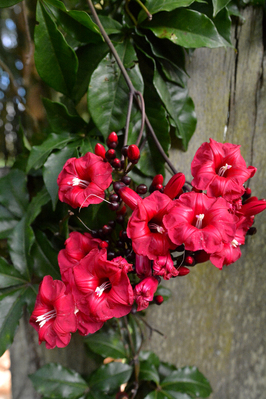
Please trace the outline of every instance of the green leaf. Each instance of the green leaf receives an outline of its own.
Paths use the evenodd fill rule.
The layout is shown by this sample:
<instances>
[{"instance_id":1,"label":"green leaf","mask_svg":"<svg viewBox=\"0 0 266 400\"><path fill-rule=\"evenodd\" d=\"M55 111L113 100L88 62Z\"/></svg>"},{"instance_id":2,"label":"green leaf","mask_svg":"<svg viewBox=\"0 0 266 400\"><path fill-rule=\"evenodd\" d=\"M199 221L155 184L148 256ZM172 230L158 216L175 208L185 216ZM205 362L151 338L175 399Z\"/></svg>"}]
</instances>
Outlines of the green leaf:
<instances>
[{"instance_id":1,"label":"green leaf","mask_svg":"<svg viewBox=\"0 0 266 400\"><path fill-rule=\"evenodd\" d=\"M78 66L78 61L75 53L67 43L64 38L61 32L59 31L42 4L38 1L37 6L36 17L38 24L35 28L34 41L35 39L35 60L36 68L41 78L50 86L54 89L70 97L76 78L76 74Z\"/></svg>"},{"instance_id":2,"label":"green leaf","mask_svg":"<svg viewBox=\"0 0 266 400\"><path fill-rule=\"evenodd\" d=\"M1 257L0 260L0 289L3 289L8 287L13 286L21 285L27 282L13 267L13 266L8 263L5 259Z\"/></svg>"},{"instance_id":3,"label":"green leaf","mask_svg":"<svg viewBox=\"0 0 266 400\"><path fill-rule=\"evenodd\" d=\"M41 278L45 275L49 275L53 277L53 279L60 279L61 277L57 261L58 253L54 248L44 233L39 230L35 230L35 241L32 246L31 255L33 259L33 266L35 274Z\"/></svg>"},{"instance_id":4,"label":"green leaf","mask_svg":"<svg viewBox=\"0 0 266 400\"><path fill-rule=\"evenodd\" d=\"M64 3L53 0L45 0L45 3L51 11L55 18L57 24L61 25L64 31L71 35L73 38L81 43L101 43L103 40L99 29L97 25L93 22L91 18L86 12L82 11L74 10L69 11L65 8Z\"/></svg>"},{"instance_id":5,"label":"green leaf","mask_svg":"<svg viewBox=\"0 0 266 400\"><path fill-rule=\"evenodd\" d=\"M196 367L190 367L186 367L177 369L178 370L174 371L163 380L160 385L162 389L172 392L179 392L188 394L191 398L207 398L211 394L212 390L210 385L208 381L204 376Z\"/></svg>"},{"instance_id":6,"label":"green leaf","mask_svg":"<svg viewBox=\"0 0 266 400\"><path fill-rule=\"evenodd\" d=\"M158 385L159 385L159 376L155 366L151 363L148 361L142 361L144 362L140 362L140 366L139 377L140 380L153 381Z\"/></svg>"},{"instance_id":7,"label":"green leaf","mask_svg":"<svg viewBox=\"0 0 266 400\"><path fill-rule=\"evenodd\" d=\"M193 10L185 9L182 8L168 13L164 12L154 16L153 20L148 23L141 24L143 28L149 29L159 38L163 39L166 38L170 40L175 44L177 44L186 48L195 48L204 47L215 48L224 46L224 43L221 39L213 22L205 15Z\"/></svg>"},{"instance_id":8,"label":"green leaf","mask_svg":"<svg viewBox=\"0 0 266 400\"><path fill-rule=\"evenodd\" d=\"M0 8L10 7L22 1L23 0L1 0L0 4Z\"/></svg>"},{"instance_id":9,"label":"green leaf","mask_svg":"<svg viewBox=\"0 0 266 400\"><path fill-rule=\"evenodd\" d=\"M100 15L99 18L105 30L108 35L114 34L121 33L122 29L122 25L119 22L112 18L108 16L104 16Z\"/></svg>"},{"instance_id":10,"label":"green leaf","mask_svg":"<svg viewBox=\"0 0 266 400\"><path fill-rule=\"evenodd\" d=\"M92 391L111 392L119 391L119 388L121 384L128 382L132 372L133 368L132 366L118 362L113 362L102 366L92 373L89 378L89 384Z\"/></svg>"},{"instance_id":11,"label":"green leaf","mask_svg":"<svg viewBox=\"0 0 266 400\"><path fill-rule=\"evenodd\" d=\"M139 355L140 362L141 361L147 361L151 364L152 364L157 368L158 368L160 364L160 360L158 356L155 353L151 351L141 351Z\"/></svg>"},{"instance_id":12,"label":"green leaf","mask_svg":"<svg viewBox=\"0 0 266 400\"><path fill-rule=\"evenodd\" d=\"M171 290L160 285L159 285L156 292L154 296L160 295L163 296L165 302L166 301L172 296L172 294Z\"/></svg>"},{"instance_id":13,"label":"green leaf","mask_svg":"<svg viewBox=\"0 0 266 400\"><path fill-rule=\"evenodd\" d=\"M71 115L64 104L52 101L46 98L43 98L43 103L47 113L47 118L51 127L52 131L56 133L75 133L81 131L86 126L86 122L78 115Z\"/></svg>"},{"instance_id":14,"label":"green leaf","mask_svg":"<svg viewBox=\"0 0 266 400\"><path fill-rule=\"evenodd\" d=\"M23 312L23 306L26 302L29 291L33 290L29 287L24 287L17 288L7 291L3 294L0 295L0 356L4 353L7 348L12 344L14 337L18 324Z\"/></svg>"},{"instance_id":15,"label":"green leaf","mask_svg":"<svg viewBox=\"0 0 266 400\"><path fill-rule=\"evenodd\" d=\"M40 213L43 206L49 202L50 201L50 197L45 187L43 187L32 200L29 205L26 213L27 223L30 225L36 218Z\"/></svg>"},{"instance_id":16,"label":"green leaf","mask_svg":"<svg viewBox=\"0 0 266 400\"><path fill-rule=\"evenodd\" d=\"M79 65L77 75L77 80L73 90L72 98L76 104L80 101L84 94L87 92L92 73L94 72L101 60L105 57L109 50L108 44L104 43L100 43L98 44L91 44L86 46L82 46L77 49L77 56L79 61Z\"/></svg>"},{"instance_id":17,"label":"green leaf","mask_svg":"<svg viewBox=\"0 0 266 400\"><path fill-rule=\"evenodd\" d=\"M174 122L179 134L179 138L181 138L185 150L187 149L189 141L193 134L195 130L196 126L196 117L194 109L194 105L192 99L188 96L188 92L186 88L182 88L174 83L165 81L161 76L157 70L155 70L154 75L154 85L157 91L157 92Z\"/></svg>"},{"instance_id":18,"label":"green leaf","mask_svg":"<svg viewBox=\"0 0 266 400\"><path fill-rule=\"evenodd\" d=\"M77 143L71 143L60 151L54 152L50 155L44 165L43 170L43 176L44 182L53 204L53 209L55 210L58 198L58 191L57 178L67 160L75 156L77 151Z\"/></svg>"},{"instance_id":19,"label":"green leaf","mask_svg":"<svg viewBox=\"0 0 266 400\"><path fill-rule=\"evenodd\" d=\"M45 141L41 145L37 146L33 146L32 150L29 157L27 167L27 173L32 169L36 170L43 166L43 165L52 151L56 149L61 149L65 147L69 142L79 139L79 137L73 135L65 134L59 134L51 133Z\"/></svg>"},{"instance_id":20,"label":"green leaf","mask_svg":"<svg viewBox=\"0 0 266 400\"><path fill-rule=\"evenodd\" d=\"M10 234L18 222L18 220L14 217L12 213L11 213L4 207L0 205L0 239L6 239Z\"/></svg>"},{"instance_id":21,"label":"green leaf","mask_svg":"<svg viewBox=\"0 0 266 400\"><path fill-rule=\"evenodd\" d=\"M110 331L106 332L99 332L89 336L85 338L85 342L93 352L102 356L103 357L111 357L115 359L121 359L126 358L126 354L124 345L119 334L115 332Z\"/></svg>"},{"instance_id":22,"label":"green leaf","mask_svg":"<svg viewBox=\"0 0 266 400\"><path fill-rule=\"evenodd\" d=\"M6 208L14 217L19 219L22 218L26 211L29 200L27 189L27 177L23 171L14 169L12 170L5 176L0 179L0 204Z\"/></svg>"},{"instance_id":23,"label":"green leaf","mask_svg":"<svg viewBox=\"0 0 266 400\"><path fill-rule=\"evenodd\" d=\"M32 245L34 241L34 234L32 229L29 225L26 216L24 216L17 225L10 236L8 242L10 256L15 269L20 272L22 276L29 280L30 276L30 270L32 261L30 255L30 250Z\"/></svg>"},{"instance_id":24,"label":"green leaf","mask_svg":"<svg viewBox=\"0 0 266 400\"><path fill-rule=\"evenodd\" d=\"M192 398L185 394L177 392L169 392L165 390L159 389L149 393L145 398L146 399L188 399Z\"/></svg>"},{"instance_id":25,"label":"green leaf","mask_svg":"<svg viewBox=\"0 0 266 400\"><path fill-rule=\"evenodd\" d=\"M178 370L177 369L174 365L169 363L163 362L161 362L159 366L158 370L160 377L160 379L161 381L169 375L174 371Z\"/></svg>"},{"instance_id":26,"label":"green leaf","mask_svg":"<svg viewBox=\"0 0 266 400\"><path fill-rule=\"evenodd\" d=\"M137 322L137 317L135 317L131 314L130 313L127 317L128 319L128 328L131 335L132 340L135 351L137 353L141 347L143 341L142 332L142 331L139 324Z\"/></svg>"},{"instance_id":27,"label":"green leaf","mask_svg":"<svg viewBox=\"0 0 266 400\"><path fill-rule=\"evenodd\" d=\"M161 11L171 11L178 8L183 7L187 7L195 1L196 0L148 0L145 2L145 6L149 11L152 15L157 13ZM145 19L147 18L147 14L142 9L138 17L138 22L140 23Z\"/></svg>"},{"instance_id":28,"label":"green leaf","mask_svg":"<svg viewBox=\"0 0 266 400\"><path fill-rule=\"evenodd\" d=\"M78 373L70 369L68 369L59 364L50 363L45 365L33 374L29 375L30 378L36 391L46 398L59 399L66 399L79 398L83 397L88 390L88 386L86 382Z\"/></svg>"},{"instance_id":29,"label":"green leaf","mask_svg":"<svg viewBox=\"0 0 266 400\"><path fill-rule=\"evenodd\" d=\"M212 0L213 4L213 14L214 18L223 8L225 8L230 1L231 0Z\"/></svg>"},{"instance_id":30,"label":"green leaf","mask_svg":"<svg viewBox=\"0 0 266 400\"><path fill-rule=\"evenodd\" d=\"M91 77L88 93L88 104L89 110L94 122L105 138L106 138L111 131L117 131L123 128L125 124L128 104L129 93L127 85L121 72L114 60L108 54L100 63L97 68L93 73ZM143 84L142 77L139 71L138 65L134 65L137 58L134 48L127 39L126 41L118 45L116 49L120 58L128 72L131 80L136 89L141 92L143 91Z\"/></svg>"}]
</instances>

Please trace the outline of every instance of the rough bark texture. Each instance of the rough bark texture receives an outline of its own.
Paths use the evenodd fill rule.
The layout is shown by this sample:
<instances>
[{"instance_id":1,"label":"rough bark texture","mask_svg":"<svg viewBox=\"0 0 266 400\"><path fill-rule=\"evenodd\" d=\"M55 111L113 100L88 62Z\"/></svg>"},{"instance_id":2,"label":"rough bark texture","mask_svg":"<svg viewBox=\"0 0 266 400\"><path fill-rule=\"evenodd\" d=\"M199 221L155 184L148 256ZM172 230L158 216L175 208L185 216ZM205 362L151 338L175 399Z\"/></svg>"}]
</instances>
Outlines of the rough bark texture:
<instances>
[{"instance_id":1,"label":"rough bark texture","mask_svg":"<svg viewBox=\"0 0 266 400\"><path fill-rule=\"evenodd\" d=\"M266 270L265 266L266 252L265 240L266 222L266 213L255 218L255 225L258 229L258 235L248 238L242 249L242 257L238 262L220 271L210 263L201 264L192 269L188 276L169 281L165 286L169 287L173 294L172 300L160 307L149 309L148 320L151 325L163 331L167 337L166 341L155 333L147 347L157 352L164 360L181 367L185 365L196 365L210 381L213 389L212 398L266 398L266 362L265 355L266 345L265 334L266 312ZM260 9L248 8L243 13L245 22L234 27L236 53L234 49L197 49L187 64L190 94L195 103L198 120L197 130L192 139L187 154L176 149L171 152L171 158L177 168L184 172L190 180L190 165L192 158L200 144L211 137L218 141L226 141L241 145L241 152L248 165L254 165L259 169L249 184L259 198L266 198L265 178L266 164L266 101L265 84L263 73L265 60L262 36L262 13Z\"/></svg>"},{"instance_id":2,"label":"rough bark texture","mask_svg":"<svg viewBox=\"0 0 266 400\"><path fill-rule=\"evenodd\" d=\"M208 263L195 267L188 276L165 282L165 286L172 288L173 296L170 302L157 307L151 307L147 315L149 323L156 328L165 332L166 340L154 333L150 342L145 346L159 354L162 359L178 366L195 365L203 372L210 381L213 388L213 398L266 398L265 324L266 320L266 270L265 266L266 252L265 242L266 232L266 212L256 219L255 225L258 229L258 234L254 237L248 237L247 242L242 249L242 258L236 263L220 271ZM199 145L211 137L219 141L225 141L242 144L242 153L248 165L254 165L259 169L251 182L251 187L259 198L266 197L265 181L266 161L266 96L263 75L265 59L262 38L262 13L261 9L247 8L244 12L245 23L234 26L235 49L197 49L187 63L190 94L195 103L198 120L197 130L190 143L187 154L175 149L171 153L171 158L175 165L190 179L190 163ZM27 376L46 362L57 362L83 373L93 366L85 364L85 350L79 337L74 335L71 345L65 349L46 350L44 345L38 346L37 336L28 323L28 317L24 316L11 349L13 389L13 398L38 398Z\"/></svg>"}]
</instances>

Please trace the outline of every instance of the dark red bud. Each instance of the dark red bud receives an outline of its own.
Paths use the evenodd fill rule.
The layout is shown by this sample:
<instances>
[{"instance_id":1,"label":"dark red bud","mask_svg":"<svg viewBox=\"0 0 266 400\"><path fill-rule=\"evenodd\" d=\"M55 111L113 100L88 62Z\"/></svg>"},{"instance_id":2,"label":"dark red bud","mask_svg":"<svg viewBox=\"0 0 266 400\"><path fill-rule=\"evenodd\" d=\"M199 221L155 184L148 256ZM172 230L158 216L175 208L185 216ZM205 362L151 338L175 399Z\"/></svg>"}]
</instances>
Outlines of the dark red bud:
<instances>
[{"instance_id":1,"label":"dark red bud","mask_svg":"<svg viewBox=\"0 0 266 400\"><path fill-rule=\"evenodd\" d=\"M159 295L158 295L154 297L154 300L157 305L161 305L162 304L164 300L163 296Z\"/></svg>"},{"instance_id":2,"label":"dark red bud","mask_svg":"<svg viewBox=\"0 0 266 400\"><path fill-rule=\"evenodd\" d=\"M99 244L100 248L105 249L103 248L108 248L108 243L105 241L103 241Z\"/></svg>"},{"instance_id":3,"label":"dark red bud","mask_svg":"<svg viewBox=\"0 0 266 400\"><path fill-rule=\"evenodd\" d=\"M115 181L117 182L113 182L113 188L116 193L118 193L121 187L125 187L125 184L120 181Z\"/></svg>"},{"instance_id":4,"label":"dark red bud","mask_svg":"<svg viewBox=\"0 0 266 400\"><path fill-rule=\"evenodd\" d=\"M107 140L107 141L111 142L115 142L118 143L118 137L116 133L115 132L111 132L108 137Z\"/></svg>"},{"instance_id":5,"label":"dark red bud","mask_svg":"<svg viewBox=\"0 0 266 400\"><path fill-rule=\"evenodd\" d=\"M105 158L106 150L104 146L102 144L98 143L95 145L95 149L94 151L96 155L102 157L104 160Z\"/></svg>"},{"instance_id":6,"label":"dark red bud","mask_svg":"<svg viewBox=\"0 0 266 400\"><path fill-rule=\"evenodd\" d=\"M146 194L147 192L147 186L145 184L141 184L137 186L136 191L138 194Z\"/></svg>"},{"instance_id":7,"label":"dark red bud","mask_svg":"<svg viewBox=\"0 0 266 400\"><path fill-rule=\"evenodd\" d=\"M108 235L111 234L112 230L112 227L108 225L104 225L102 229L103 229L103 231L104 235Z\"/></svg>"},{"instance_id":8,"label":"dark red bud","mask_svg":"<svg viewBox=\"0 0 266 400\"><path fill-rule=\"evenodd\" d=\"M113 211L117 211L119 209L120 205L118 202L111 202L113 203L109 204L109 208Z\"/></svg>"},{"instance_id":9,"label":"dark red bud","mask_svg":"<svg viewBox=\"0 0 266 400\"><path fill-rule=\"evenodd\" d=\"M252 192L250 188L248 186L245 190L245 195L246 195L250 196Z\"/></svg>"},{"instance_id":10,"label":"dark red bud","mask_svg":"<svg viewBox=\"0 0 266 400\"><path fill-rule=\"evenodd\" d=\"M113 202L117 202L121 199L120 198L117 194L114 193L109 196L109 201L113 203Z\"/></svg>"},{"instance_id":11,"label":"dark red bud","mask_svg":"<svg viewBox=\"0 0 266 400\"><path fill-rule=\"evenodd\" d=\"M117 158L116 158L112 161L111 165L112 163L113 168L117 169L121 169L121 161Z\"/></svg>"},{"instance_id":12,"label":"dark red bud","mask_svg":"<svg viewBox=\"0 0 266 400\"><path fill-rule=\"evenodd\" d=\"M121 152L124 157L127 157L128 151L128 147L130 146L127 145L125 146L123 146L121 150Z\"/></svg>"},{"instance_id":13,"label":"dark red bud","mask_svg":"<svg viewBox=\"0 0 266 400\"><path fill-rule=\"evenodd\" d=\"M121 180L124 184L128 186L129 184L130 186L131 180L132 179L128 176L126 175L122 177Z\"/></svg>"},{"instance_id":14,"label":"dark red bud","mask_svg":"<svg viewBox=\"0 0 266 400\"><path fill-rule=\"evenodd\" d=\"M178 269L179 273L178 276L184 276L188 274L189 272L190 274L190 270L187 268L183 266L182 266Z\"/></svg>"},{"instance_id":15,"label":"dark red bud","mask_svg":"<svg viewBox=\"0 0 266 400\"><path fill-rule=\"evenodd\" d=\"M185 257L185 262L184 260L185 265L190 266L194 266L196 263L194 257L190 256L186 256L188 257Z\"/></svg>"},{"instance_id":16,"label":"dark red bud","mask_svg":"<svg viewBox=\"0 0 266 400\"><path fill-rule=\"evenodd\" d=\"M105 154L105 158L108 160L112 160L116 158L116 153L114 149L109 149Z\"/></svg>"},{"instance_id":17,"label":"dark red bud","mask_svg":"<svg viewBox=\"0 0 266 400\"><path fill-rule=\"evenodd\" d=\"M157 184L155 187L155 189L161 191L159 192L164 192L164 188L162 184Z\"/></svg>"},{"instance_id":18,"label":"dark red bud","mask_svg":"<svg viewBox=\"0 0 266 400\"><path fill-rule=\"evenodd\" d=\"M164 180L163 176L160 174L156 175L153 179L152 184L152 186L157 186L155 185L160 184L162 185Z\"/></svg>"},{"instance_id":19,"label":"dark red bud","mask_svg":"<svg viewBox=\"0 0 266 400\"><path fill-rule=\"evenodd\" d=\"M117 146L117 142L110 142L108 139L107 141L107 145L109 149L115 149Z\"/></svg>"},{"instance_id":20,"label":"dark red bud","mask_svg":"<svg viewBox=\"0 0 266 400\"><path fill-rule=\"evenodd\" d=\"M138 161L140 157L140 153L139 148L135 145L133 144L128 147L127 155L129 160L129 161L133 163Z\"/></svg>"},{"instance_id":21,"label":"dark red bud","mask_svg":"<svg viewBox=\"0 0 266 400\"><path fill-rule=\"evenodd\" d=\"M116 212L117 215L122 215L123 216L126 212L127 210L125 204L121 209Z\"/></svg>"}]
</instances>

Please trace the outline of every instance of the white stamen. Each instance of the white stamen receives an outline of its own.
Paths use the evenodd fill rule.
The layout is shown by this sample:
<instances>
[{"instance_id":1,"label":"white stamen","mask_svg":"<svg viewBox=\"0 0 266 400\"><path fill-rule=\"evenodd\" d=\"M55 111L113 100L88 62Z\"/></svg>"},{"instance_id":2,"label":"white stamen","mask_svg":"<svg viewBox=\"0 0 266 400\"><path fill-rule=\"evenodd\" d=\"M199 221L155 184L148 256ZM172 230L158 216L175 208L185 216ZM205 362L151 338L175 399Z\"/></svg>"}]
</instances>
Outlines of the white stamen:
<instances>
[{"instance_id":1,"label":"white stamen","mask_svg":"<svg viewBox=\"0 0 266 400\"><path fill-rule=\"evenodd\" d=\"M165 231L165 229L161 226L154 223L148 223L148 225L149 229L154 230L156 230L158 233L163 234Z\"/></svg>"},{"instance_id":2,"label":"white stamen","mask_svg":"<svg viewBox=\"0 0 266 400\"><path fill-rule=\"evenodd\" d=\"M46 322L56 317L56 312L53 308L53 310L51 310L47 312L42 315L41 315L36 318L36 322L39 322L39 326L41 327L45 325Z\"/></svg>"},{"instance_id":3,"label":"white stamen","mask_svg":"<svg viewBox=\"0 0 266 400\"><path fill-rule=\"evenodd\" d=\"M227 170L231 168L232 166L233 165L228 165L227 163L219 169L218 174L219 176L223 177L223 176Z\"/></svg>"},{"instance_id":4,"label":"white stamen","mask_svg":"<svg viewBox=\"0 0 266 400\"><path fill-rule=\"evenodd\" d=\"M80 186L82 188L87 188L89 186L89 182L85 180L82 180L77 177L73 178L72 182L72 186Z\"/></svg>"},{"instance_id":5,"label":"white stamen","mask_svg":"<svg viewBox=\"0 0 266 400\"><path fill-rule=\"evenodd\" d=\"M102 200L103 201L107 202L108 204L112 204L112 203L97 195L93 194L89 194L82 203L80 207L79 208L79 213L83 205L90 196L94 196Z\"/></svg>"},{"instance_id":6,"label":"white stamen","mask_svg":"<svg viewBox=\"0 0 266 400\"><path fill-rule=\"evenodd\" d=\"M196 228L201 229L202 227L202 220L203 220L205 215L203 214L198 214L200 215L196 215L197 220L196 223Z\"/></svg>"},{"instance_id":7,"label":"white stamen","mask_svg":"<svg viewBox=\"0 0 266 400\"><path fill-rule=\"evenodd\" d=\"M111 287L111 283L108 281L109 282L105 282L101 285L95 289L95 292L98 296L99 297L103 294L104 290L105 290Z\"/></svg>"},{"instance_id":8,"label":"white stamen","mask_svg":"<svg viewBox=\"0 0 266 400\"><path fill-rule=\"evenodd\" d=\"M79 311L79 310L75 305L75 309L74 314L76 315Z\"/></svg>"},{"instance_id":9,"label":"white stamen","mask_svg":"<svg viewBox=\"0 0 266 400\"><path fill-rule=\"evenodd\" d=\"M231 244L235 249L238 245L239 247L239 244L236 239L233 239L232 243L231 241Z\"/></svg>"}]
</instances>

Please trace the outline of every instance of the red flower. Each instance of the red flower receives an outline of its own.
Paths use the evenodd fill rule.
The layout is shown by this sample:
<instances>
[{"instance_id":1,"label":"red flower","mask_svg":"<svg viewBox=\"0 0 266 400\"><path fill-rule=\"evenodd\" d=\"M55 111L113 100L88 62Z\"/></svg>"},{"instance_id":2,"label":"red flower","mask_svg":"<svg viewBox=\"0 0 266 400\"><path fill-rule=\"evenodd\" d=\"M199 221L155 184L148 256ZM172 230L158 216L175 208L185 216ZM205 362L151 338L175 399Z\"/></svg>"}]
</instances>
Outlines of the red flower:
<instances>
[{"instance_id":1,"label":"red flower","mask_svg":"<svg viewBox=\"0 0 266 400\"><path fill-rule=\"evenodd\" d=\"M191 165L191 171L193 178L192 185L200 190L207 190L207 195L211 197L216 197L221 196L231 201L243 195L245 191L242 184L245 182L255 174L256 168L250 166L247 168L244 160L240 153L240 145L236 145L228 143L219 143L212 139L210 139L210 143L204 142L197 151Z\"/></svg>"},{"instance_id":2,"label":"red flower","mask_svg":"<svg viewBox=\"0 0 266 400\"><path fill-rule=\"evenodd\" d=\"M82 234L78 232L71 232L68 239L65 242L65 248L60 251L58 255L58 262L62 279L65 284L70 284L70 286L73 286L74 279L73 276L73 267L83 258L94 248L98 248L99 245L102 241L99 239L94 238L88 233Z\"/></svg>"},{"instance_id":3,"label":"red flower","mask_svg":"<svg viewBox=\"0 0 266 400\"><path fill-rule=\"evenodd\" d=\"M173 199L182 193L182 187L184 186L185 182L185 175L182 173L178 173L173 176L172 177L166 185L164 189L164 193L172 199Z\"/></svg>"},{"instance_id":4,"label":"red flower","mask_svg":"<svg viewBox=\"0 0 266 400\"><path fill-rule=\"evenodd\" d=\"M156 278L152 277L147 277L139 283L138 283L134 289L135 300L137 304L137 311L140 311L147 308L149 304L149 302L153 300L154 293L156 292L158 285L158 281Z\"/></svg>"},{"instance_id":5,"label":"red flower","mask_svg":"<svg viewBox=\"0 0 266 400\"><path fill-rule=\"evenodd\" d=\"M33 312L30 318L30 324L35 328L39 335L39 344L44 341L46 342L46 348L51 349L55 347L64 347L68 345L71 338L71 332L75 332L77 329L77 323L75 313L75 307L72 294L65 294L66 287L65 287L64 283L58 280L53 280L52 276L45 276L40 286Z\"/></svg>"},{"instance_id":6,"label":"red flower","mask_svg":"<svg viewBox=\"0 0 266 400\"><path fill-rule=\"evenodd\" d=\"M118 318L128 314L131 310L133 302L133 290L129 280L127 274L132 268L123 257L118 257L108 262L107 255L106 249L99 250L94 249L74 267L74 276L77 287L82 294L79 298L76 299L78 309L83 313L87 315L91 318L98 321L105 321L114 317Z\"/></svg>"},{"instance_id":7,"label":"red flower","mask_svg":"<svg viewBox=\"0 0 266 400\"><path fill-rule=\"evenodd\" d=\"M151 261L147 256L143 256L138 254L136 254L136 262L135 260L136 272L137 276L141 279L143 279L147 277L152 275L152 272Z\"/></svg>"},{"instance_id":8,"label":"red flower","mask_svg":"<svg viewBox=\"0 0 266 400\"><path fill-rule=\"evenodd\" d=\"M229 205L225 199L221 198L210 198L202 193L189 192L191 193L182 194L177 200L173 201L173 206L168 209L168 213L164 216L163 221L165 227L172 242L178 245L184 244L186 249L191 251L204 250L208 253L212 253L218 251L222 248L224 242L231 242L234 238L238 218L228 212Z\"/></svg>"},{"instance_id":9,"label":"red flower","mask_svg":"<svg viewBox=\"0 0 266 400\"><path fill-rule=\"evenodd\" d=\"M86 207L91 204L96 204L100 203L104 200L105 196L104 190L108 188L112 181L112 168L110 164L106 162L104 162L102 158L92 153L88 153L80 158L72 158L67 161L58 177L57 181L59 188L58 196L61 201L68 204L74 208L81 207Z\"/></svg>"},{"instance_id":10,"label":"red flower","mask_svg":"<svg viewBox=\"0 0 266 400\"><path fill-rule=\"evenodd\" d=\"M133 249L138 255L148 256L149 259L155 259L159 256L166 255L170 249L175 249L176 246L172 243L168 236L167 231L164 226L163 222L163 218L166 212L167 207L172 204L172 200L167 196L157 191L156 191L138 203L131 216L128 223L127 232L128 237L131 238Z\"/></svg>"},{"instance_id":11,"label":"red flower","mask_svg":"<svg viewBox=\"0 0 266 400\"><path fill-rule=\"evenodd\" d=\"M266 203L265 199L258 200L258 198L254 196L246 200L238 212L241 214L245 215L246 217L250 217L255 215L261 212L266 209Z\"/></svg>"},{"instance_id":12,"label":"red flower","mask_svg":"<svg viewBox=\"0 0 266 400\"><path fill-rule=\"evenodd\" d=\"M170 252L165 256L158 256L156 260L154 260L153 269L155 275L158 275L163 277L163 279L168 280L172 277L176 277L179 273L179 272L175 267L173 263L173 261L171 257Z\"/></svg>"}]
</instances>

